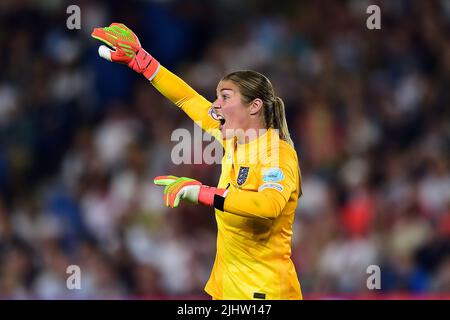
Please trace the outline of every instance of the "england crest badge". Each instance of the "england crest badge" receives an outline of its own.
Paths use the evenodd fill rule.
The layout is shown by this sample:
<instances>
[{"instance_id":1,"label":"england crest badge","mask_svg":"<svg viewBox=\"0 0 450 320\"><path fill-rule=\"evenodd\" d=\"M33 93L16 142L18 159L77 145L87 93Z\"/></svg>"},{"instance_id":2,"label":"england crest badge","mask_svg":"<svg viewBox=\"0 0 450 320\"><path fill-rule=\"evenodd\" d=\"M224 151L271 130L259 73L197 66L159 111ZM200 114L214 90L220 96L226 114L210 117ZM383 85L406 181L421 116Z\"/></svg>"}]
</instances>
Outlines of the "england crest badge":
<instances>
[{"instance_id":1,"label":"england crest badge","mask_svg":"<svg viewBox=\"0 0 450 320\"><path fill-rule=\"evenodd\" d=\"M248 177L249 169L249 167L240 167L237 179L237 183L239 186L243 185L246 181Z\"/></svg>"}]
</instances>

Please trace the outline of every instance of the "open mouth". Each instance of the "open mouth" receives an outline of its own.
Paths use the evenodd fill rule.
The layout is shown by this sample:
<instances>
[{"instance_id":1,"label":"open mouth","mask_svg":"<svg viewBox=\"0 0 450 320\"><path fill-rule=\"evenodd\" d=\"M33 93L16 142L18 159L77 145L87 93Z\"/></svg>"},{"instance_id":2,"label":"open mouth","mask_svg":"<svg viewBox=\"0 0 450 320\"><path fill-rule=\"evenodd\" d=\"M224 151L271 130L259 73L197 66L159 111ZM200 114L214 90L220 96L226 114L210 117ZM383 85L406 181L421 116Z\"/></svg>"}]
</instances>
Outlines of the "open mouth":
<instances>
[{"instance_id":1,"label":"open mouth","mask_svg":"<svg viewBox=\"0 0 450 320\"><path fill-rule=\"evenodd\" d=\"M217 120L219 121L221 126L223 126L224 125L226 121L223 115L217 113L215 109L212 106L209 111L210 116L215 120Z\"/></svg>"},{"instance_id":2,"label":"open mouth","mask_svg":"<svg viewBox=\"0 0 450 320\"><path fill-rule=\"evenodd\" d=\"M217 117L217 118L220 122L221 126L222 126L224 125L226 121L224 117L223 116L218 114Z\"/></svg>"}]
</instances>

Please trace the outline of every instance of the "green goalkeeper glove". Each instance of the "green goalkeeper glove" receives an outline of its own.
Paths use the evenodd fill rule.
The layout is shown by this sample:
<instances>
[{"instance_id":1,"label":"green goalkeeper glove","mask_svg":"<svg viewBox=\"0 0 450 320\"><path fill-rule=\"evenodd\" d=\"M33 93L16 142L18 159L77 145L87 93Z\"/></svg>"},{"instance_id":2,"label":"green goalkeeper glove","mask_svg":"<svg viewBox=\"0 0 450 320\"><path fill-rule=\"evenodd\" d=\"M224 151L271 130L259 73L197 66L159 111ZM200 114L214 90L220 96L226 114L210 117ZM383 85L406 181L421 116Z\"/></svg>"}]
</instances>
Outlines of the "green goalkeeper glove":
<instances>
[{"instance_id":1,"label":"green goalkeeper glove","mask_svg":"<svg viewBox=\"0 0 450 320\"><path fill-rule=\"evenodd\" d=\"M203 185L202 183L196 180L184 177L168 176L159 176L154 179L154 183L158 185L165 186L164 193L164 202L167 207L171 207L173 208L178 207L181 199L196 204L200 203L209 206L213 206L215 195L225 198L227 191L226 189L220 189Z\"/></svg>"},{"instance_id":2,"label":"green goalkeeper glove","mask_svg":"<svg viewBox=\"0 0 450 320\"><path fill-rule=\"evenodd\" d=\"M109 61L125 64L138 73L143 74L148 80L152 80L158 71L160 66L159 62L143 49L137 36L127 27L123 24L119 23L112 23L109 27L99 28L95 28L90 36L101 41L108 46L101 45L98 50L99 55L103 58Z\"/></svg>"}]
</instances>

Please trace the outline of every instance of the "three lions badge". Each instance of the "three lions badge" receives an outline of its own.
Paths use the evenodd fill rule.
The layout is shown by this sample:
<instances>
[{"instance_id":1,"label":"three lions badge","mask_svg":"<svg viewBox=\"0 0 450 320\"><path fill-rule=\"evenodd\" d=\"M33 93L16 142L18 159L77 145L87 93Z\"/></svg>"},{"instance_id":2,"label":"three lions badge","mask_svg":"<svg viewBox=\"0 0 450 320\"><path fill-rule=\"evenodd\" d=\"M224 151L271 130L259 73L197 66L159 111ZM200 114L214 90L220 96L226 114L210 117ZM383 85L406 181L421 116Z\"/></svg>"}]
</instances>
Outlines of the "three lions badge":
<instances>
[{"instance_id":1,"label":"three lions badge","mask_svg":"<svg viewBox=\"0 0 450 320\"><path fill-rule=\"evenodd\" d=\"M246 181L248 177L249 169L249 167L240 167L237 179L237 183L239 186L243 185Z\"/></svg>"}]
</instances>

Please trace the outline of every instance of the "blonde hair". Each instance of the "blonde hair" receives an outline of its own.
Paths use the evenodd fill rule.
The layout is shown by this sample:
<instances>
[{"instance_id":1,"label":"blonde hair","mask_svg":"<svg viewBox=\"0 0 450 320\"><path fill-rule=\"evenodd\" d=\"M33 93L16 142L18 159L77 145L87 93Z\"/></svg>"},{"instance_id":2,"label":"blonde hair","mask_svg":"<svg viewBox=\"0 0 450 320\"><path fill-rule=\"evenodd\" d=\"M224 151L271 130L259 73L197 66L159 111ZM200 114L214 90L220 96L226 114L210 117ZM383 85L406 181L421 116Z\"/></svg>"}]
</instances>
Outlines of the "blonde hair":
<instances>
[{"instance_id":1,"label":"blonde hair","mask_svg":"<svg viewBox=\"0 0 450 320\"><path fill-rule=\"evenodd\" d=\"M284 104L281 98L275 95L273 87L269 79L260 73L250 70L243 70L230 73L221 80L228 80L232 81L239 87L244 103L250 103L257 98L261 99L263 103L263 112L262 112L264 124L267 128L273 128L278 130L281 139L293 146L293 142L290 136L287 124Z\"/></svg>"}]
</instances>

